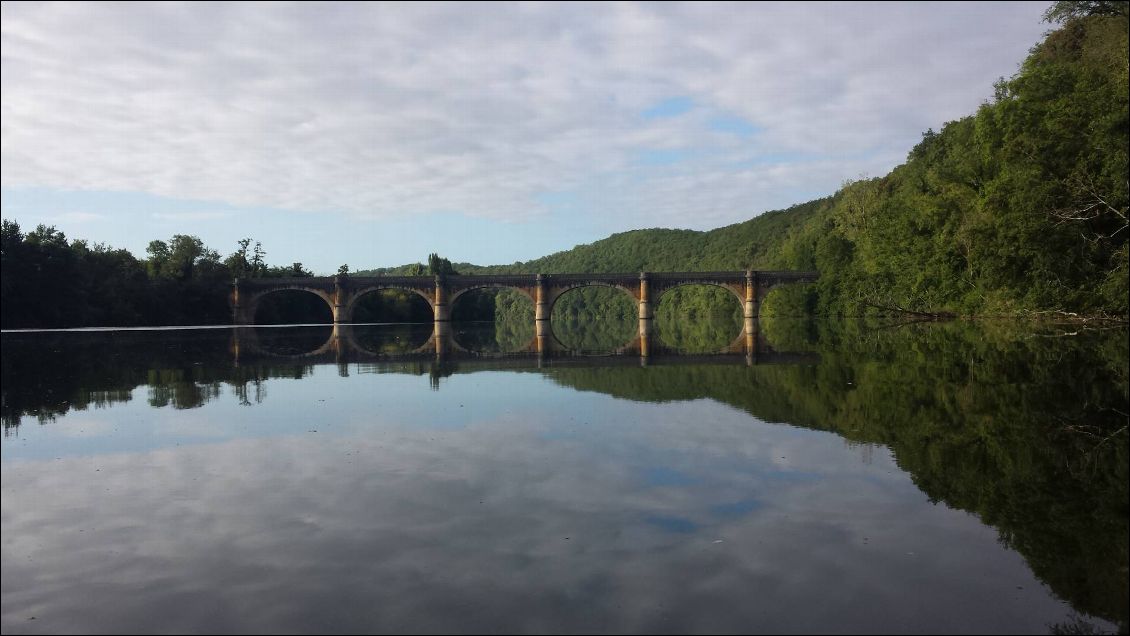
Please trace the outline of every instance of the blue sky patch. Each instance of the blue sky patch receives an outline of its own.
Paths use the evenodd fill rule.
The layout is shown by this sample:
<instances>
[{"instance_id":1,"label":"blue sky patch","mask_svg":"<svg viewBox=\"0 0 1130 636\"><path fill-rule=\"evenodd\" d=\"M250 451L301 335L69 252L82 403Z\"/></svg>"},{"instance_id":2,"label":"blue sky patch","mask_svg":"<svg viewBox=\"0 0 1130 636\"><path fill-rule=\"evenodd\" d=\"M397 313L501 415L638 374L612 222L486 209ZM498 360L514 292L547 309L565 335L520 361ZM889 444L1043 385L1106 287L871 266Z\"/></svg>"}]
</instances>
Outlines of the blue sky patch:
<instances>
[{"instance_id":1,"label":"blue sky patch","mask_svg":"<svg viewBox=\"0 0 1130 636\"><path fill-rule=\"evenodd\" d=\"M761 130L756 126L747 120L733 115L723 115L712 118L709 122L710 129L719 132L728 133L744 137L751 136Z\"/></svg>"},{"instance_id":2,"label":"blue sky patch","mask_svg":"<svg viewBox=\"0 0 1130 636\"><path fill-rule=\"evenodd\" d=\"M641 151L637 157L637 163L648 166L659 166L675 164L685 161L691 152L681 149L664 149L662 150L651 150Z\"/></svg>"},{"instance_id":3,"label":"blue sky patch","mask_svg":"<svg viewBox=\"0 0 1130 636\"><path fill-rule=\"evenodd\" d=\"M739 518L765 506L759 500L750 499L712 506L711 511L714 515L725 518Z\"/></svg>"},{"instance_id":4,"label":"blue sky patch","mask_svg":"<svg viewBox=\"0 0 1130 636\"><path fill-rule=\"evenodd\" d=\"M646 483L651 486L683 486L695 483L696 479L679 471L664 467L654 467L647 470L645 476Z\"/></svg>"},{"instance_id":5,"label":"blue sky patch","mask_svg":"<svg viewBox=\"0 0 1130 636\"><path fill-rule=\"evenodd\" d=\"M666 99L661 101L642 112L643 119L655 119L679 116L688 112L694 107L694 101L690 97L684 96L679 96Z\"/></svg>"},{"instance_id":6,"label":"blue sky patch","mask_svg":"<svg viewBox=\"0 0 1130 636\"><path fill-rule=\"evenodd\" d=\"M668 532L680 534L687 534L695 532L699 526L688 519L680 517L658 516L651 516L646 519L647 523Z\"/></svg>"}]
</instances>

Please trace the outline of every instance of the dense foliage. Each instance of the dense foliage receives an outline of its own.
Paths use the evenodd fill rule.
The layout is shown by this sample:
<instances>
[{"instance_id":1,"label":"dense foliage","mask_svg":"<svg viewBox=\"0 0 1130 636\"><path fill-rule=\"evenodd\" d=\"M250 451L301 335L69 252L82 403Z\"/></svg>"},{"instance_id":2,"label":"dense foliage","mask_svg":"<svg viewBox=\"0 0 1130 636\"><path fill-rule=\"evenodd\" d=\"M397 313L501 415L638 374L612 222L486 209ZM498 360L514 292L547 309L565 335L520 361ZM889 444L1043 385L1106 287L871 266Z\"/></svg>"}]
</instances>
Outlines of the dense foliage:
<instances>
[{"instance_id":1,"label":"dense foliage","mask_svg":"<svg viewBox=\"0 0 1130 636\"><path fill-rule=\"evenodd\" d=\"M863 304L972 313L995 313L1025 310L1058 310L1127 313L1127 154L1128 150L1127 19L1124 14L1073 17L1036 47L1015 77L997 84L995 98L972 116L945 125L939 133L928 131L905 163L884 177L850 184L838 193L828 207L782 246L780 265L819 268L823 277L817 288L817 308L824 312L849 313Z\"/></svg>"},{"instance_id":2,"label":"dense foliage","mask_svg":"<svg viewBox=\"0 0 1130 636\"><path fill-rule=\"evenodd\" d=\"M149 242L146 259L138 259L127 251L79 240L70 241L56 228L42 225L25 234L17 222L4 219L0 239L0 297L4 300L0 314L2 328L211 324L231 322L229 299L233 278L284 277L313 277L298 261L288 266L267 266L263 248L258 242L251 249L251 239L241 239L237 250L224 259L195 236L175 235L169 241L157 240ZM277 322L280 312L298 321L320 321L328 312L323 303L310 303L311 298L300 297L289 301L285 310L266 302L262 312L262 322Z\"/></svg>"}]
</instances>

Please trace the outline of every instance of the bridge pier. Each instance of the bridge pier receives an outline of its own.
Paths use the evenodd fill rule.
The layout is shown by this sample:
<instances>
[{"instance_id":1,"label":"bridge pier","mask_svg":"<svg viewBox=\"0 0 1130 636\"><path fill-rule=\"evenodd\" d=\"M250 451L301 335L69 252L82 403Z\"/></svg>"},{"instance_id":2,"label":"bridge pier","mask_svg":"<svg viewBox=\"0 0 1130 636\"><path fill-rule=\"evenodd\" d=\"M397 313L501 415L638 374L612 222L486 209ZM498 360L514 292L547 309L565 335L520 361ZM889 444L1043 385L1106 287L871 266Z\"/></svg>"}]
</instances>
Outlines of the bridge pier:
<instances>
[{"instance_id":1,"label":"bridge pier","mask_svg":"<svg viewBox=\"0 0 1130 636\"><path fill-rule=\"evenodd\" d=\"M651 295L649 275L645 272L640 272L639 277L640 281L638 297L639 301L639 308L638 312L639 326L638 332L641 366L647 366L650 353L650 341L654 326L653 321L654 315L651 303Z\"/></svg>"},{"instance_id":2,"label":"bridge pier","mask_svg":"<svg viewBox=\"0 0 1130 636\"><path fill-rule=\"evenodd\" d=\"M649 317L639 319L639 332L638 332L641 361L641 366L647 366L647 361L650 355L650 341L652 337L654 326L653 319Z\"/></svg>"},{"instance_id":3,"label":"bridge pier","mask_svg":"<svg viewBox=\"0 0 1130 636\"><path fill-rule=\"evenodd\" d=\"M651 298L649 280L649 275L645 272L639 273L639 291L638 296L639 308L638 317L641 321L645 320L649 320L653 318L653 309L651 306Z\"/></svg>"},{"instance_id":4,"label":"bridge pier","mask_svg":"<svg viewBox=\"0 0 1130 636\"><path fill-rule=\"evenodd\" d=\"M536 351L540 354L549 354L553 349L552 344L553 336L549 320L538 320L535 324L535 335Z\"/></svg>"},{"instance_id":5,"label":"bridge pier","mask_svg":"<svg viewBox=\"0 0 1130 636\"><path fill-rule=\"evenodd\" d=\"M551 308L544 278L542 274L537 274L535 278L534 298L535 302L535 334L536 350L538 354L543 356L550 353L552 333L550 325Z\"/></svg>"},{"instance_id":6,"label":"bridge pier","mask_svg":"<svg viewBox=\"0 0 1130 636\"><path fill-rule=\"evenodd\" d=\"M543 275L537 274L535 280L535 321L548 321L550 318L550 307Z\"/></svg>"},{"instance_id":7,"label":"bridge pier","mask_svg":"<svg viewBox=\"0 0 1130 636\"><path fill-rule=\"evenodd\" d=\"M443 360L450 352L452 335L450 320L441 321L437 320L434 324L433 342L437 361Z\"/></svg>"},{"instance_id":8,"label":"bridge pier","mask_svg":"<svg viewBox=\"0 0 1130 636\"><path fill-rule=\"evenodd\" d=\"M751 319L757 319L759 315L758 278L757 273L747 270L745 278L744 318L747 323Z\"/></svg>"},{"instance_id":9,"label":"bridge pier","mask_svg":"<svg viewBox=\"0 0 1130 636\"><path fill-rule=\"evenodd\" d=\"M348 305L346 296L348 292L343 286L341 276L338 275L333 277L334 286L332 310L333 323L336 325L343 322L351 322L351 317L347 316L345 307Z\"/></svg>"},{"instance_id":10,"label":"bridge pier","mask_svg":"<svg viewBox=\"0 0 1130 636\"><path fill-rule=\"evenodd\" d=\"M450 306L448 300L448 293L445 278L437 274L435 278L434 307L434 320L437 324L441 322L449 322L451 318L450 313Z\"/></svg>"},{"instance_id":11,"label":"bridge pier","mask_svg":"<svg viewBox=\"0 0 1130 636\"><path fill-rule=\"evenodd\" d=\"M336 363L348 362L348 353L349 349L345 341L346 336L343 332L343 328L348 329L347 325L335 320L332 329L329 348L334 354Z\"/></svg>"},{"instance_id":12,"label":"bridge pier","mask_svg":"<svg viewBox=\"0 0 1130 636\"><path fill-rule=\"evenodd\" d=\"M759 318L747 318L744 325L745 347L747 358L752 362L758 354L763 352L767 347L766 343L762 340L762 336L759 329Z\"/></svg>"},{"instance_id":13,"label":"bridge pier","mask_svg":"<svg viewBox=\"0 0 1130 636\"><path fill-rule=\"evenodd\" d=\"M243 325L252 324L253 318L246 315L245 301L241 292L241 282L239 278L233 280L233 290L231 295L232 313L233 324L238 325Z\"/></svg>"}]
</instances>

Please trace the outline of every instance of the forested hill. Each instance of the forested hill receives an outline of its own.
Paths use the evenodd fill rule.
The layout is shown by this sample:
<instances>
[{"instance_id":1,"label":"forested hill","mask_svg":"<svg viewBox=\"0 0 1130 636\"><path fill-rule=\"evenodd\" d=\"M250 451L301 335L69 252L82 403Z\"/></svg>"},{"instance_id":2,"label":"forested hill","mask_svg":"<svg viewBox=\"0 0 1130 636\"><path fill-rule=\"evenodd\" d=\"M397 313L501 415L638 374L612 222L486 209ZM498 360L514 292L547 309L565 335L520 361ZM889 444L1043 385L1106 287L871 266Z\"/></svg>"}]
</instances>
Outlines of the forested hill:
<instances>
[{"instance_id":1,"label":"forested hill","mask_svg":"<svg viewBox=\"0 0 1130 636\"><path fill-rule=\"evenodd\" d=\"M648 229L615 234L605 239L514 266L526 271L555 272L691 271L765 269L788 265L784 256L786 242L832 203L831 199L821 199L780 211L768 212L745 222L705 232L682 230Z\"/></svg>"},{"instance_id":2,"label":"forested hill","mask_svg":"<svg viewBox=\"0 0 1130 636\"><path fill-rule=\"evenodd\" d=\"M831 197L764 214L743 223L706 232L655 229L627 232L528 262L488 267L456 264L459 272L653 271L792 268L820 270L822 281L807 293L782 293L776 303L799 311L798 301L821 313L857 313L878 307L974 314L1054 310L1126 314L1128 305L1127 224L1128 196L1128 26L1126 2L1058 2L1047 11L1048 21L1059 25L1034 47L1015 77L997 82L993 96L975 113L926 133L904 163L883 177L849 183Z\"/></svg>"},{"instance_id":3,"label":"forested hill","mask_svg":"<svg viewBox=\"0 0 1130 636\"><path fill-rule=\"evenodd\" d=\"M775 265L782 253L785 240L831 203L831 199L821 199L784 210L765 213L745 222L704 232L690 230L654 229L635 230L614 234L604 239L533 260L509 265L481 266L464 263L454 264L455 269L461 273L526 273L672 271L739 270L752 266L764 269ZM406 267L370 271L387 273L406 271Z\"/></svg>"},{"instance_id":4,"label":"forested hill","mask_svg":"<svg viewBox=\"0 0 1130 636\"><path fill-rule=\"evenodd\" d=\"M786 210L767 212L745 222L708 231L661 229L642 229L613 234L607 238L533 260L506 265L483 266L469 263L454 263L453 268L460 273L525 273L671 271L741 270L751 267L763 269L784 265L785 243L809 221L831 206L834 199L825 198L792 207ZM428 269L421 264L361 271L358 275L401 274Z\"/></svg>"}]
</instances>

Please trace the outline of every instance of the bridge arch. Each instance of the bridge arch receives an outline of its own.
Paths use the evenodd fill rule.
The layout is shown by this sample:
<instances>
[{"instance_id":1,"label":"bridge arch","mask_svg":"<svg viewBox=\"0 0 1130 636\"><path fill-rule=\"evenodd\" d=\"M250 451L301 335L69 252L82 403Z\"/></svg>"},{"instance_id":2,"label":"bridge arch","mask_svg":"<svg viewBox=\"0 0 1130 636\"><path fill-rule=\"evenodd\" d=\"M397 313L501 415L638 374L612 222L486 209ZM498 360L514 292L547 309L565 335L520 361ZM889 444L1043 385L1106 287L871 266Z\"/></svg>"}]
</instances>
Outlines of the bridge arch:
<instances>
[{"instance_id":1,"label":"bridge arch","mask_svg":"<svg viewBox=\"0 0 1130 636\"><path fill-rule=\"evenodd\" d=\"M551 347L576 353L618 353L629 347L638 336L639 326L639 285L637 279L632 287L615 281L587 280L571 281L564 284L555 282L547 290L546 315L549 319L546 325ZM593 320L589 319L569 320L567 315L555 316L559 300L573 293L580 294L587 289L611 289L623 293L627 298L621 302L622 296L614 292L608 295L608 300L615 303L624 302L622 320ZM586 302L580 315L594 316L591 306Z\"/></svg>"},{"instance_id":2,"label":"bridge arch","mask_svg":"<svg viewBox=\"0 0 1130 636\"><path fill-rule=\"evenodd\" d=\"M696 280L690 280L683 282L682 281L669 285L665 285L656 292L651 300L657 306L666 293L675 289L691 286L709 286L724 289L732 294L740 307L744 305L745 299L745 293L744 288L740 290L733 285L723 283L723 282L704 280L700 281Z\"/></svg>"},{"instance_id":3,"label":"bridge arch","mask_svg":"<svg viewBox=\"0 0 1130 636\"><path fill-rule=\"evenodd\" d=\"M463 287L451 293L449 300L450 305L454 309L455 305L460 298L469 292L479 291L486 289L506 289L518 291L531 300L531 302L536 304L536 300L535 296L528 287L510 284L500 283L491 283L487 283L475 284Z\"/></svg>"},{"instance_id":4,"label":"bridge arch","mask_svg":"<svg viewBox=\"0 0 1130 636\"><path fill-rule=\"evenodd\" d=\"M311 294L319 298L325 302L329 310L331 324L336 320L334 299L330 294L323 290L317 288L295 285L289 285L254 291L238 309L243 315L237 317L237 324L256 325L256 317L262 301L269 296L286 292L303 292Z\"/></svg>"},{"instance_id":5,"label":"bridge arch","mask_svg":"<svg viewBox=\"0 0 1130 636\"><path fill-rule=\"evenodd\" d=\"M600 287L617 289L625 293L633 304L639 304L638 287L631 288L621 284L597 280L563 284L565 285L554 284L549 295L547 311L550 317L559 298L571 292L588 287Z\"/></svg>"},{"instance_id":6,"label":"bridge arch","mask_svg":"<svg viewBox=\"0 0 1130 636\"><path fill-rule=\"evenodd\" d=\"M652 306L653 342L657 348L684 353L702 354L740 351L743 344L746 286L724 281L691 281L673 281L656 290Z\"/></svg>"},{"instance_id":7,"label":"bridge arch","mask_svg":"<svg viewBox=\"0 0 1130 636\"><path fill-rule=\"evenodd\" d=\"M343 316L339 319L343 322L352 322L356 306L366 295L386 290L410 292L415 294L426 302L434 318L436 309L436 304L434 298L423 291L412 287L394 284L377 284L361 287L352 292L343 308Z\"/></svg>"},{"instance_id":8,"label":"bridge arch","mask_svg":"<svg viewBox=\"0 0 1130 636\"><path fill-rule=\"evenodd\" d=\"M514 353L530 349L536 335L536 288L526 285L485 281L459 287L450 294L451 342L454 347L477 353Z\"/></svg>"},{"instance_id":9,"label":"bridge arch","mask_svg":"<svg viewBox=\"0 0 1130 636\"><path fill-rule=\"evenodd\" d=\"M250 354L282 361L300 362L306 359L319 359L336 352L339 336L339 325L333 324L320 325L328 331L314 334L302 334L301 342L315 345L306 350L280 351L274 348L271 336L274 329L269 328L262 330L253 325L238 327L233 334L234 347ZM286 342L290 345L294 340L294 332L289 329L284 329ZM322 333L329 333L323 338Z\"/></svg>"}]
</instances>

